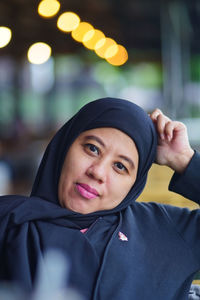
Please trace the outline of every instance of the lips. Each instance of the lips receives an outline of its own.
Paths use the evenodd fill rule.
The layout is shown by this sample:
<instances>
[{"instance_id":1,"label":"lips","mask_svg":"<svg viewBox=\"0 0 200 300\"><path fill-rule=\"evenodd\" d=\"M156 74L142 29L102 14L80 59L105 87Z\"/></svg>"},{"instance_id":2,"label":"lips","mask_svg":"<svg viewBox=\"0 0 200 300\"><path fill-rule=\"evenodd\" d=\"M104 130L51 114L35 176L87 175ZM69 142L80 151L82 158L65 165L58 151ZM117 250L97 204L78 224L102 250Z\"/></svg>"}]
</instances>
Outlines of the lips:
<instances>
[{"instance_id":1,"label":"lips","mask_svg":"<svg viewBox=\"0 0 200 300\"><path fill-rule=\"evenodd\" d=\"M97 193L96 189L91 188L89 185L81 183L76 183L76 187L78 191L81 196L87 199L93 199L99 196L98 191Z\"/></svg>"}]
</instances>

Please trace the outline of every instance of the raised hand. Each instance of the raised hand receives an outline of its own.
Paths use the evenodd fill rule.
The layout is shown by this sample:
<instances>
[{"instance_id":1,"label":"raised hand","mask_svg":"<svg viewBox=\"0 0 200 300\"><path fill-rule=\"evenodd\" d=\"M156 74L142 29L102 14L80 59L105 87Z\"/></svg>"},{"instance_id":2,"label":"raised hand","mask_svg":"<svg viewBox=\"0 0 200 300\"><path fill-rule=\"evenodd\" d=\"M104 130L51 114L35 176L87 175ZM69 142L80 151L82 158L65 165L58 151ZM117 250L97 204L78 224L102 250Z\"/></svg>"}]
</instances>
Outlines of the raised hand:
<instances>
[{"instance_id":1,"label":"raised hand","mask_svg":"<svg viewBox=\"0 0 200 300\"><path fill-rule=\"evenodd\" d=\"M150 115L151 118L156 128L158 135L158 141L156 163L161 165L165 165L171 168L175 171L180 173L184 171L191 159L194 153L194 151L191 147L189 143L188 137L187 130L186 126L181 122L177 121L173 121L163 114L161 110L155 109Z\"/></svg>"}]
</instances>

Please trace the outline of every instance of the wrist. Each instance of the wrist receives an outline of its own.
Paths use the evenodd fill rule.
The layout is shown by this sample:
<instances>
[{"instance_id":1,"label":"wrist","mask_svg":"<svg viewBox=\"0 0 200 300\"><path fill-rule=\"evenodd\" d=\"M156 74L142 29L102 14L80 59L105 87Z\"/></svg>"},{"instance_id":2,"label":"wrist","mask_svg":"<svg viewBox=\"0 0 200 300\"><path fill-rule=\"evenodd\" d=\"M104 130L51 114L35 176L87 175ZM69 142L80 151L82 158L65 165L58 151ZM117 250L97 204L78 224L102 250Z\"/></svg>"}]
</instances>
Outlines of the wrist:
<instances>
[{"instance_id":1,"label":"wrist","mask_svg":"<svg viewBox=\"0 0 200 300\"><path fill-rule=\"evenodd\" d=\"M190 148L190 149L185 152L181 153L176 153L178 154L174 155L173 160L169 162L168 167L169 167L174 171L178 173L183 173L185 169L186 169L192 158L194 154L194 150Z\"/></svg>"}]
</instances>

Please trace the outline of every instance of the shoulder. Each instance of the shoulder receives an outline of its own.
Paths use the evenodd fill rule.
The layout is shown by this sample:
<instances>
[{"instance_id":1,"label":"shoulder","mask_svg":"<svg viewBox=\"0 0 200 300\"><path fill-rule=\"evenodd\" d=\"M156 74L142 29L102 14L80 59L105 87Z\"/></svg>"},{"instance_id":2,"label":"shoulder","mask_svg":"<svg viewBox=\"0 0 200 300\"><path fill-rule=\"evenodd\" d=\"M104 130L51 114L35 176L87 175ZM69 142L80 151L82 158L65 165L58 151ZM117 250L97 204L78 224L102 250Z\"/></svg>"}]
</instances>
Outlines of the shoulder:
<instances>
[{"instance_id":1,"label":"shoulder","mask_svg":"<svg viewBox=\"0 0 200 300\"><path fill-rule=\"evenodd\" d=\"M156 202L135 202L134 204L130 206L130 208L132 211L132 212L136 211L144 213L159 213L157 212L163 213L163 209L164 211L166 207L167 208L168 205L161 204Z\"/></svg>"},{"instance_id":2,"label":"shoulder","mask_svg":"<svg viewBox=\"0 0 200 300\"><path fill-rule=\"evenodd\" d=\"M191 211L187 208L183 208L151 202L145 203L147 202L136 202L132 205L125 211L124 217L123 215L123 220L126 224L132 228L133 226L139 228L144 232L148 232L159 231L163 233L172 232L170 233L181 235L184 231L186 227L188 231L194 231L194 228L200 228L200 210L193 210Z\"/></svg>"},{"instance_id":3,"label":"shoulder","mask_svg":"<svg viewBox=\"0 0 200 300\"><path fill-rule=\"evenodd\" d=\"M131 205L129 209L129 213L135 216L138 216L149 219L156 218L157 220L161 218L169 221L184 217L190 217L194 212L187 208L183 208L170 205L162 204L154 202L135 202L135 204ZM198 213L200 213L200 210L197 210Z\"/></svg>"},{"instance_id":4,"label":"shoulder","mask_svg":"<svg viewBox=\"0 0 200 300\"><path fill-rule=\"evenodd\" d=\"M161 204L154 202L135 202L134 204L129 206L126 210L125 213L125 217L130 220L134 220L140 223L140 222L149 224L152 223L159 222L159 218L161 220L165 219L162 217L166 217L165 214L165 206Z\"/></svg>"}]
</instances>

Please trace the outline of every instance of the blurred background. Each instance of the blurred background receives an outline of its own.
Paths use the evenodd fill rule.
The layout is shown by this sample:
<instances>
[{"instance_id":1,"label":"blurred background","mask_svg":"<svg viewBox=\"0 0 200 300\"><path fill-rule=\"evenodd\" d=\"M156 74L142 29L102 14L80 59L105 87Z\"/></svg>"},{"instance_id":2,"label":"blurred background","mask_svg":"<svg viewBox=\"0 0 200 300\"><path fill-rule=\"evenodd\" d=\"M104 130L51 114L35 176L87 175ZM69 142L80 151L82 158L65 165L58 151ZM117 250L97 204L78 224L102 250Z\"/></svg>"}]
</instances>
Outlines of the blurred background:
<instances>
[{"instance_id":1,"label":"blurred background","mask_svg":"<svg viewBox=\"0 0 200 300\"><path fill-rule=\"evenodd\" d=\"M191 144L196 149L200 149L200 0L194 0L100 0L0 0L0 194L20 194L29 195L36 171L46 145L57 129L86 103L101 97L119 97L133 101L149 112L158 107L171 118L181 120L187 125ZM166 190L172 173L167 167L152 166L146 190L139 200L146 201L156 201L195 208L197 205Z\"/></svg>"}]
</instances>

